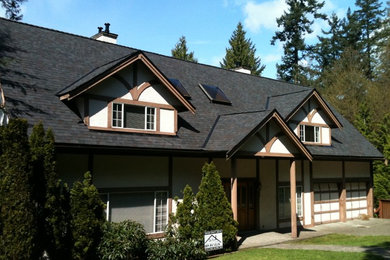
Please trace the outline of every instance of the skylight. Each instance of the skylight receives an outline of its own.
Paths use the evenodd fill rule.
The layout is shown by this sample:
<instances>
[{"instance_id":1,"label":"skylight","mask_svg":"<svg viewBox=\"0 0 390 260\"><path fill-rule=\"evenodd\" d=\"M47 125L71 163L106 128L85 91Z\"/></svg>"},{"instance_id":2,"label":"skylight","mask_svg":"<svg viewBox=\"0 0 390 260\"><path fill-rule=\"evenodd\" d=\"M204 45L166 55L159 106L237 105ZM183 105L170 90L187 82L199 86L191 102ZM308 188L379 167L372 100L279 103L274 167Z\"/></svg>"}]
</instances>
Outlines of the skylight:
<instances>
[{"instance_id":1,"label":"skylight","mask_svg":"<svg viewBox=\"0 0 390 260\"><path fill-rule=\"evenodd\" d=\"M206 95L210 100L212 102L218 103L227 104L231 105L231 102L220 88L216 86L214 86L203 84L199 84L199 86Z\"/></svg>"},{"instance_id":2,"label":"skylight","mask_svg":"<svg viewBox=\"0 0 390 260\"><path fill-rule=\"evenodd\" d=\"M168 79L170 82L182 95L183 96L187 99L190 99L191 97L180 81L178 79L170 78Z\"/></svg>"}]
</instances>

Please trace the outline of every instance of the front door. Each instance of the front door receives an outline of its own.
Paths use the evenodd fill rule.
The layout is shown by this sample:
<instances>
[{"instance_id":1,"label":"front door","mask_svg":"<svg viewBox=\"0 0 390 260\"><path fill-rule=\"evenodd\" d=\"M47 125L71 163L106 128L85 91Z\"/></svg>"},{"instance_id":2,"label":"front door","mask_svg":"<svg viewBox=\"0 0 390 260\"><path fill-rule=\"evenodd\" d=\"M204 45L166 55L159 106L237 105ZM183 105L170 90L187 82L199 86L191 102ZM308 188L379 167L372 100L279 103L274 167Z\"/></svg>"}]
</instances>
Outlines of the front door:
<instances>
[{"instance_id":1,"label":"front door","mask_svg":"<svg viewBox=\"0 0 390 260\"><path fill-rule=\"evenodd\" d=\"M255 203L255 199L256 191L255 187L256 179L238 179L237 186L237 200L238 214L237 218L238 218L239 225L238 227L239 231L252 230L256 228L255 211L256 213ZM225 192L229 201L231 201L231 194L230 179L224 179L223 184Z\"/></svg>"}]
</instances>

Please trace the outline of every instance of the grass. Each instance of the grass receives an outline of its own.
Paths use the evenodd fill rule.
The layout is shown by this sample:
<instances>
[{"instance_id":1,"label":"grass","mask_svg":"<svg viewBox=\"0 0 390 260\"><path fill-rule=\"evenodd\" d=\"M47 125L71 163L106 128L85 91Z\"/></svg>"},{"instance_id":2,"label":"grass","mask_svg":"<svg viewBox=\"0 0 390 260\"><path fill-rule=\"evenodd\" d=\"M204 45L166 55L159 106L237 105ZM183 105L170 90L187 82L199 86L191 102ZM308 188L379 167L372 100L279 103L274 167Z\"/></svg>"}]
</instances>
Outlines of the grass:
<instances>
[{"instance_id":1,"label":"grass","mask_svg":"<svg viewBox=\"0 0 390 260\"><path fill-rule=\"evenodd\" d=\"M320 237L297 241L291 242L294 243L305 244L328 245L356 246L367 247L380 247L390 249L390 236L358 236L339 234L331 234Z\"/></svg>"},{"instance_id":2,"label":"grass","mask_svg":"<svg viewBox=\"0 0 390 260\"><path fill-rule=\"evenodd\" d=\"M333 259L354 260L358 260L362 259L369 260L384 259L381 257L376 255L364 253L337 252L324 251L310 250L294 250L272 249L265 249L258 248L252 249L244 250L222 256L214 259L223 260L233 260L270 259L301 259Z\"/></svg>"}]
</instances>

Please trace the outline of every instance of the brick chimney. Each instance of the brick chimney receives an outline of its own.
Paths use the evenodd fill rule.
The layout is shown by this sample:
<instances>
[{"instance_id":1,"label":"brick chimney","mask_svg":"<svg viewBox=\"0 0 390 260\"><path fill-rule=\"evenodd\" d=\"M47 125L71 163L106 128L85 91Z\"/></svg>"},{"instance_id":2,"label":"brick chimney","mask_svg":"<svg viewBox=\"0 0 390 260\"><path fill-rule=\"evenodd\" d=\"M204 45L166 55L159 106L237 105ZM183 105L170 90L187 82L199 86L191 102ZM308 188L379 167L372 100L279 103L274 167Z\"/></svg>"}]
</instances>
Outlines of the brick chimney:
<instances>
[{"instance_id":1,"label":"brick chimney","mask_svg":"<svg viewBox=\"0 0 390 260\"><path fill-rule=\"evenodd\" d=\"M103 32L103 27L98 27L98 33L92 36L91 38L94 39L101 41L117 44L117 40L118 34L111 33L110 30L110 23L105 23L105 28Z\"/></svg>"}]
</instances>

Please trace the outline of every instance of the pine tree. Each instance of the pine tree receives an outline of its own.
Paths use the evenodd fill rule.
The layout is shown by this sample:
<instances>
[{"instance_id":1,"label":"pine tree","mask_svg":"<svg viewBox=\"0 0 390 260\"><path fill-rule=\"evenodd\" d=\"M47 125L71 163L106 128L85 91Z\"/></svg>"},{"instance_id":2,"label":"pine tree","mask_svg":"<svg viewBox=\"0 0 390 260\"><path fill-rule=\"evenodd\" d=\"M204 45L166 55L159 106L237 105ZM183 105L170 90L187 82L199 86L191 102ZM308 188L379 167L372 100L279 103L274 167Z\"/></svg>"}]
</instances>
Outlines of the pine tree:
<instances>
[{"instance_id":1,"label":"pine tree","mask_svg":"<svg viewBox=\"0 0 390 260\"><path fill-rule=\"evenodd\" d=\"M251 74L257 75L261 75L262 71L265 69L265 65L261 65L261 60L259 57L255 57L256 50L255 46L250 39L246 39L246 32L243 28L241 22L239 22L229 41L230 47L226 49L226 54L224 59L220 64L222 68L229 69L234 69L241 66L241 67L250 69Z\"/></svg>"},{"instance_id":2,"label":"pine tree","mask_svg":"<svg viewBox=\"0 0 390 260\"><path fill-rule=\"evenodd\" d=\"M202 169L203 177L196 196L196 200L198 205L195 212L196 220L194 228L194 234L198 239L202 239L205 231L217 230L221 229L223 232L223 242L225 250L235 250L237 246L236 236L237 232L237 223L233 218L232 210L230 204L227 199L221 181L220 176L213 162L209 164L205 164Z\"/></svg>"},{"instance_id":3,"label":"pine tree","mask_svg":"<svg viewBox=\"0 0 390 260\"><path fill-rule=\"evenodd\" d=\"M36 235L37 230L36 226L35 207L32 198L32 194L30 186L32 176L30 164L30 152L27 134L27 121L19 119L11 119L8 125L2 127L0 141L1 148L0 163L0 247L0 258L5 259L33 259L37 258Z\"/></svg>"},{"instance_id":4,"label":"pine tree","mask_svg":"<svg viewBox=\"0 0 390 260\"><path fill-rule=\"evenodd\" d=\"M100 242L102 235L102 226L104 222L104 205L99 196L97 189L92 183L91 173L85 173L83 182L75 182L70 192L71 218L71 224L72 234L74 241L72 252L73 259L97 259L97 248Z\"/></svg>"},{"instance_id":5,"label":"pine tree","mask_svg":"<svg viewBox=\"0 0 390 260\"><path fill-rule=\"evenodd\" d=\"M186 185L183 191L183 201L178 204L175 219L178 225L177 232L179 239L184 240L190 240L194 237L193 234L193 229L196 221L194 213L196 209L195 197L190 186Z\"/></svg>"},{"instance_id":6,"label":"pine tree","mask_svg":"<svg viewBox=\"0 0 390 260\"><path fill-rule=\"evenodd\" d=\"M314 22L314 19L320 18L325 19L325 15L318 13L319 9L323 8L324 2L318 3L317 0L286 0L289 10L280 17L277 20L278 27L282 27L282 30L276 32L271 41L272 46L278 41L285 43L284 44L284 55L282 58L282 64L277 64L277 69L278 77L289 82L299 83L303 81L304 68L300 63L305 57L306 51L310 48L305 44L304 35L312 33L311 27ZM308 19L309 15L313 17L313 19Z\"/></svg>"},{"instance_id":7,"label":"pine tree","mask_svg":"<svg viewBox=\"0 0 390 260\"><path fill-rule=\"evenodd\" d=\"M20 5L27 0L0 0L1 4L1 5L5 10L6 17L11 20L13 20L17 21L22 19L23 15L21 14L20 13L21 9Z\"/></svg>"},{"instance_id":8,"label":"pine tree","mask_svg":"<svg viewBox=\"0 0 390 260\"><path fill-rule=\"evenodd\" d=\"M188 53L187 43L186 40L185 36L181 36L176 44L174 49L171 50L172 57L173 57L184 60L193 62L197 62L197 59L194 58L194 52L192 52Z\"/></svg>"}]
</instances>

